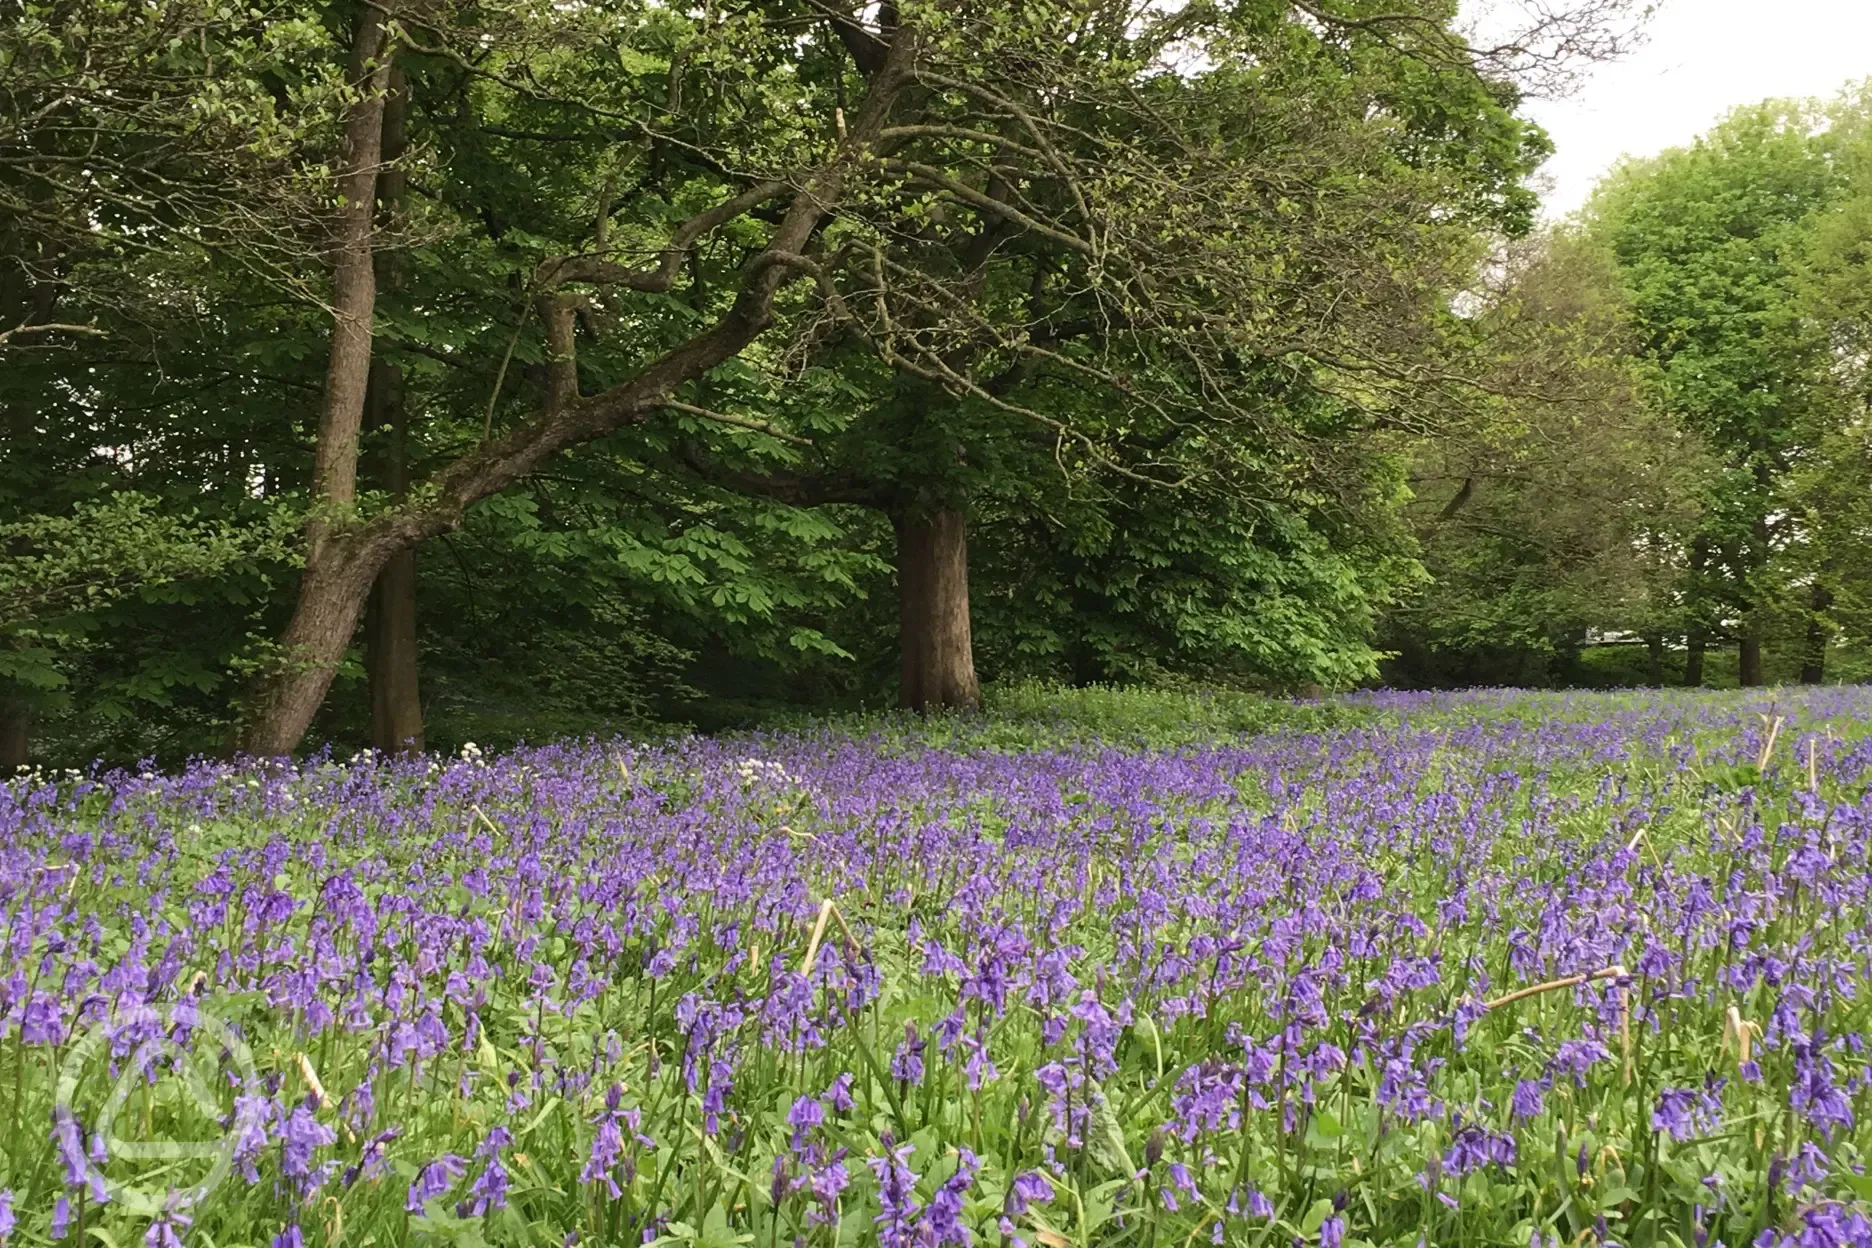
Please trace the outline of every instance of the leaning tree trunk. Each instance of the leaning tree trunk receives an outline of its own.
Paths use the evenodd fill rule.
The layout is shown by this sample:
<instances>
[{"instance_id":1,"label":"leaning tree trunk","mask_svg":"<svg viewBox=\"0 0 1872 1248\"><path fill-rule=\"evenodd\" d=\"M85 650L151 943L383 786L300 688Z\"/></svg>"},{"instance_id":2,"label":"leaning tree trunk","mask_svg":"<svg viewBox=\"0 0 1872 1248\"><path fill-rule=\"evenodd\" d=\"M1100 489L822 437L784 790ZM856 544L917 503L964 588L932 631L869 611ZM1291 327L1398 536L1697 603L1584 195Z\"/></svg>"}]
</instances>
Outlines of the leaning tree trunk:
<instances>
[{"instance_id":1,"label":"leaning tree trunk","mask_svg":"<svg viewBox=\"0 0 1872 1248\"><path fill-rule=\"evenodd\" d=\"M372 744L379 751L421 753L425 744L420 695L416 617L416 549L412 545L392 554L377 577L365 615L365 650L372 723ZM408 494L410 433L400 366L380 358L372 359L367 392L367 423L382 438L378 477L393 501L402 502ZM399 210L406 177L397 162L404 153L408 87L403 74L393 68L383 116L378 202L382 217L392 224ZM387 289L395 284L394 266L386 252L374 255L379 286Z\"/></svg>"},{"instance_id":2,"label":"leaning tree trunk","mask_svg":"<svg viewBox=\"0 0 1872 1248\"><path fill-rule=\"evenodd\" d=\"M24 700L0 697L0 781L8 778L28 764L30 719L30 708Z\"/></svg>"},{"instance_id":3,"label":"leaning tree trunk","mask_svg":"<svg viewBox=\"0 0 1872 1248\"><path fill-rule=\"evenodd\" d=\"M309 558L302 573L294 613L280 641L281 661L261 687L239 743L245 753L262 756L288 755L298 746L316 715L358 624L372 585L386 560L366 557L347 544L327 543L317 563Z\"/></svg>"},{"instance_id":4,"label":"leaning tree trunk","mask_svg":"<svg viewBox=\"0 0 1872 1248\"><path fill-rule=\"evenodd\" d=\"M966 517L959 509L938 508L930 510L910 509L895 517L900 604L901 706L921 711L979 706L980 693L973 662L968 593Z\"/></svg>"},{"instance_id":5,"label":"leaning tree trunk","mask_svg":"<svg viewBox=\"0 0 1872 1248\"><path fill-rule=\"evenodd\" d=\"M361 562L346 535L356 497L359 446L370 374L376 289L373 241L377 180L381 160L389 67L382 10L368 5L359 16L354 36L352 75L360 94L346 112L337 183L343 200L334 235L331 345L316 433L311 491L313 509L306 528L306 556L294 614L282 639L276 668L257 690L239 744L247 753L281 755L295 748L316 713L352 633L380 561Z\"/></svg>"}]
</instances>

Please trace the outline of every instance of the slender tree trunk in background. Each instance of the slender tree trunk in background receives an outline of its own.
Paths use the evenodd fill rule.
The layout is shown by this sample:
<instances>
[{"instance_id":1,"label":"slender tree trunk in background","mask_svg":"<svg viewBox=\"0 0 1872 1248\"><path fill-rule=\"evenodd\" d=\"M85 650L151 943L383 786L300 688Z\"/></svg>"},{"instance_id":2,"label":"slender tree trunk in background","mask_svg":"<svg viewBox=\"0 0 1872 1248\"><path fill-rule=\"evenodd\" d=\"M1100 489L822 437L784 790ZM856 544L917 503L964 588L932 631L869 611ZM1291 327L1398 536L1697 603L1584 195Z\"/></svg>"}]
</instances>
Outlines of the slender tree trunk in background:
<instances>
[{"instance_id":1,"label":"slender tree trunk in background","mask_svg":"<svg viewBox=\"0 0 1872 1248\"><path fill-rule=\"evenodd\" d=\"M331 346L316 433L311 491L313 511L306 528L306 558L294 614L280 640L282 667L260 685L239 743L246 752L262 755L286 754L295 748L315 715L354 631L377 567L360 564L344 539L356 495L359 448L370 376L376 288L373 239L389 70L383 14L377 7L364 8L353 35L352 80L360 95L347 111L337 181L343 202L334 230Z\"/></svg>"},{"instance_id":2,"label":"slender tree trunk in background","mask_svg":"<svg viewBox=\"0 0 1872 1248\"><path fill-rule=\"evenodd\" d=\"M1698 600L1702 595L1701 582L1707 568L1710 552L1710 540L1704 536L1698 536L1693 542L1690 561L1688 594L1691 620L1686 639L1687 645L1684 684L1693 688L1702 686L1704 675L1704 663L1707 644L1707 633L1698 613Z\"/></svg>"},{"instance_id":3,"label":"slender tree trunk in background","mask_svg":"<svg viewBox=\"0 0 1872 1248\"><path fill-rule=\"evenodd\" d=\"M968 593L966 516L959 510L946 507L925 511L914 508L895 515L900 603L901 706L921 711L979 706L980 693L973 663Z\"/></svg>"},{"instance_id":4,"label":"slender tree trunk in background","mask_svg":"<svg viewBox=\"0 0 1872 1248\"><path fill-rule=\"evenodd\" d=\"M1661 634L1654 633L1646 635L1647 657L1647 683L1654 688L1662 687L1664 683L1664 640Z\"/></svg>"},{"instance_id":5,"label":"slender tree trunk in background","mask_svg":"<svg viewBox=\"0 0 1872 1248\"><path fill-rule=\"evenodd\" d=\"M1759 625L1751 620L1745 626L1745 633L1739 644L1739 682L1744 687L1760 687L1763 683L1763 661L1762 642L1759 632Z\"/></svg>"},{"instance_id":6,"label":"slender tree trunk in background","mask_svg":"<svg viewBox=\"0 0 1872 1248\"><path fill-rule=\"evenodd\" d=\"M417 632L416 547L407 547L390 556L374 583L365 618L365 654L372 722L372 744L378 751L421 753L425 744L420 695ZM373 357L367 389L366 424L383 438L378 475L382 486L396 502L406 499L409 482L410 433L401 366ZM384 222L394 224L405 188L406 174L396 163L404 153L408 87L403 72L393 67L384 109L377 199ZM374 257L379 288L390 289L396 284L395 264L388 253L377 251Z\"/></svg>"},{"instance_id":7,"label":"slender tree trunk in background","mask_svg":"<svg viewBox=\"0 0 1872 1248\"><path fill-rule=\"evenodd\" d=\"M1822 684L1825 679L1826 655L1828 638L1823 613L1832 605L1830 593L1821 585L1815 583L1810 592L1808 620L1804 642L1800 681L1804 684Z\"/></svg>"},{"instance_id":8,"label":"slender tree trunk in background","mask_svg":"<svg viewBox=\"0 0 1872 1248\"><path fill-rule=\"evenodd\" d=\"M30 722L30 707L23 700L0 697L0 779L8 778L28 763Z\"/></svg>"},{"instance_id":9,"label":"slender tree trunk in background","mask_svg":"<svg viewBox=\"0 0 1872 1248\"><path fill-rule=\"evenodd\" d=\"M1751 525L1751 542L1748 548L1747 608L1742 622L1743 632L1739 648L1739 682L1744 687L1760 687L1764 682L1763 657L1763 636L1764 626L1761 582L1769 555L1770 534L1766 516L1757 515ZM1765 463L1758 458L1756 468L1757 484L1764 493L1768 488Z\"/></svg>"},{"instance_id":10,"label":"slender tree trunk in background","mask_svg":"<svg viewBox=\"0 0 1872 1248\"><path fill-rule=\"evenodd\" d=\"M419 682L419 652L417 638L416 547L410 546L393 553L378 574L365 613L365 645L374 748L388 753L422 752L425 741ZM386 439L381 472L384 487L399 501L408 493L407 416L400 393L401 369L381 362L373 365L368 405L373 425L381 428Z\"/></svg>"},{"instance_id":11,"label":"slender tree trunk in background","mask_svg":"<svg viewBox=\"0 0 1872 1248\"><path fill-rule=\"evenodd\" d=\"M416 567L414 547L392 554L373 586L366 622L368 678L372 711L372 744L378 751L420 753L425 749L425 732L420 696L416 612Z\"/></svg>"}]
</instances>

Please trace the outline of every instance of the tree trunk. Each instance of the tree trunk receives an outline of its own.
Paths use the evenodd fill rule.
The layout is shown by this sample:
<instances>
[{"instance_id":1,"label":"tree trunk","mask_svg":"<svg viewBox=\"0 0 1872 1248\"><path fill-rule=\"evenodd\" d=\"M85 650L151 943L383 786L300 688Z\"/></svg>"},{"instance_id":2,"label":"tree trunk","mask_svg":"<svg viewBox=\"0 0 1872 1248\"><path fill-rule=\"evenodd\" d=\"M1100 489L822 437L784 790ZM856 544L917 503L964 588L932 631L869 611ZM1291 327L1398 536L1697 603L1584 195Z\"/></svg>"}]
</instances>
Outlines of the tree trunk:
<instances>
[{"instance_id":1,"label":"tree trunk","mask_svg":"<svg viewBox=\"0 0 1872 1248\"><path fill-rule=\"evenodd\" d=\"M365 646L374 749L390 753L421 753L425 744L419 685L419 654L416 629L416 549L408 546L389 557L373 586L365 620ZM401 503L408 494L410 433L399 365L373 357L367 391L367 423L382 439L377 476L393 500ZM397 163L404 152L408 88L403 74L393 67L383 116L382 163L377 196L381 216L392 225L399 211L406 177ZM394 265L387 254L380 251L374 256L379 287L389 289L395 285Z\"/></svg>"},{"instance_id":2,"label":"tree trunk","mask_svg":"<svg viewBox=\"0 0 1872 1248\"><path fill-rule=\"evenodd\" d=\"M980 694L973 662L968 598L966 517L959 509L939 508L928 511L911 510L895 516L900 604L901 706L918 710L979 706Z\"/></svg>"},{"instance_id":3,"label":"tree trunk","mask_svg":"<svg viewBox=\"0 0 1872 1248\"><path fill-rule=\"evenodd\" d=\"M321 559L355 501L360 441L370 374L376 287L374 248L377 180L382 157L389 66L381 10L367 5L359 16L353 51L353 80L361 94L347 111L337 183L344 202L336 223L333 264L332 336L316 436L311 490L314 512L308 523L307 571Z\"/></svg>"},{"instance_id":4,"label":"tree trunk","mask_svg":"<svg viewBox=\"0 0 1872 1248\"><path fill-rule=\"evenodd\" d=\"M1831 605L1831 594L1822 586L1815 583L1810 592L1809 612L1799 679L1802 683L1816 685L1824 682L1828 638L1823 614Z\"/></svg>"},{"instance_id":5,"label":"tree trunk","mask_svg":"<svg viewBox=\"0 0 1872 1248\"><path fill-rule=\"evenodd\" d=\"M376 578L365 614L365 646L374 748L389 753L422 752L425 742L419 687L419 655L416 624L416 548L410 545L391 554ZM372 424L382 430L385 440L380 472L385 489L398 501L406 496L408 484L407 449L407 414L400 391L401 369L381 361L373 363L369 404Z\"/></svg>"},{"instance_id":6,"label":"tree trunk","mask_svg":"<svg viewBox=\"0 0 1872 1248\"><path fill-rule=\"evenodd\" d=\"M367 5L357 19L352 56L352 80L361 94L347 111L337 181L343 199L334 234L331 345L316 434L305 562L294 614L281 641L281 668L262 684L240 739L241 749L259 755L286 754L296 747L317 711L354 629L380 562L366 571L345 539L356 497L359 445L370 379L376 287L373 240L389 68L382 11Z\"/></svg>"},{"instance_id":7,"label":"tree trunk","mask_svg":"<svg viewBox=\"0 0 1872 1248\"><path fill-rule=\"evenodd\" d=\"M23 700L0 698L0 781L9 778L28 764L30 719L30 708Z\"/></svg>"},{"instance_id":8,"label":"tree trunk","mask_svg":"<svg viewBox=\"0 0 1872 1248\"><path fill-rule=\"evenodd\" d=\"M1692 545L1688 583L1686 587L1686 604L1691 621L1687 635L1687 647L1684 683L1693 688L1702 686L1704 677L1704 663L1707 645L1707 635L1702 608L1704 593L1704 579L1711 552L1711 544L1708 536L1697 536Z\"/></svg>"},{"instance_id":9,"label":"tree trunk","mask_svg":"<svg viewBox=\"0 0 1872 1248\"><path fill-rule=\"evenodd\" d=\"M550 414L559 413L576 401L579 395L576 355L576 332L577 302L571 297L557 293L549 293L536 299L536 309L545 327L546 343L544 410Z\"/></svg>"},{"instance_id":10,"label":"tree trunk","mask_svg":"<svg viewBox=\"0 0 1872 1248\"><path fill-rule=\"evenodd\" d=\"M416 630L416 576L415 549L405 548L392 555L376 579L366 614L367 664L372 717L372 742L375 749L389 753L421 753L426 746L419 687L419 655Z\"/></svg>"},{"instance_id":11,"label":"tree trunk","mask_svg":"<svg viewBox=\"0 0 1872 1248\"><path fill-rule=\"evenodd\" d=\"M1762 639L1765 625L1762 581L1770 556L1771 535L1767 518L1758 514L1751 523L1751 543L1747 549L1746 606L1742 621L1743 632L1739 645L1739 683L1746 688L1760 687L1764 682ZM1758 488L1764 497L1769 489L1768 468L1765 460L1758 455L1755 467Z\"/></svg>"},{"instance_id":12,"label":"tree trunk","mask_svg":"<svg viewBox=\"0 0 1872 1248\"><path fill-rule=\"evenodd\" d=\"M1661 688L1664 683L1664 640L1661 634L1652 633L1646 636L1645 640L1647 648L1647 683L1654 688Z\"/></svg>"},{"instance_id":13,"label":"tree trunk","mask_svg":"<svg viewBox=\"0 0 1872 1248\"><path fill-rule=\"evenodd\" d=\"M302 573L294 614L280 640L281 660L259 691L238 744L242 751L259 756L287 755L298 746L316 715L357 626L372 585L388 557L370 558L341 544L327 543L317 564L309 560Z\"/></svg>"},{"instance_id":14,"label":"tree trunk","mask_svg":"<svg viewBox=\"0 0 1872 1248\"><path fill-rule=\"evenodd\" d=\"M1745 633L1739 644L1739 681L1742 687L1760 687L1763 683L1763 663L1762 642L1759 632L1759 625L1751 621L1745 627Z\"/></svg>"}]
</instances>

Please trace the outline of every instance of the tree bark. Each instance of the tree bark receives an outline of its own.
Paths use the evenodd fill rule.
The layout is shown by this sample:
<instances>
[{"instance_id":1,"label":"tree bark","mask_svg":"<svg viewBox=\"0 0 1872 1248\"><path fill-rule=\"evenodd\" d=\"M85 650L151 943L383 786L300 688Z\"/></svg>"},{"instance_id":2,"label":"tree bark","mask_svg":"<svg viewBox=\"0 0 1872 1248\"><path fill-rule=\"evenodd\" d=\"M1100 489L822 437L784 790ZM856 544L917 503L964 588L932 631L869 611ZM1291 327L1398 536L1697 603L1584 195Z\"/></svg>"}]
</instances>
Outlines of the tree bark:
<instances>
[{"instance_id":1,"label":"tree bark","mask_svg":"<svg viewBox=\"0 0 1872 1248\"><path fill-rule=\"evenodd\" d=\"M1699 536L1693 541L1692 547L1686 596L1690 623L1687 635L1686 665L1684 683L1693 688L1702 686L1704 677L1704 664L1707 645L1707 634L1702 613L1702 600L1705 596L1703 581L1711 551L1711 544L1708 536Z\"/></svg>"},{"instance_id":2,"label":"tree bark","mask_svg":"<svg viewBox=\"0 0 1872 1248\"><path fill-rule=\"evenodd\" d=\"M347 544L327 546L325 557L315 563L309 560L302 572L295 611L279 643L285 661L262 687L260 700L239 742L242 751L257 756L284 756L297 747L316 716L346 648L354 633L376 577L395 550L377 552Z\"/></svg>"},{"instance_id":3,"label":"tree bark","mask_svg":"<svg viewBox=\"0 0 1872 1248\"><path fill-rule=\"evenodd\" d=\"M390 555L373 584L365 618L365 649L374 749L390 753L421 753L426 743L420 696L416 580L416 547L408 546ZM380 473L384 487L398 501L407 495L407 412L400 397L401 368L382 362L373 363L369 396L370 421L385 437Z\"/></svg>"},{"instance_id":4,"label":"tree bark","mask_svg":"<svg viewBox=\"0 0 1872 1248\"><path fill-rule=\"evenodd\" d=\"M337 184L343 199L335 229L332 296L333 324L327 371L316 433L311 493L315 511L308 524L307 569L323 558L356 498L359 446L371 368L376 285L374 246L377 181L382 160L389 67L382 12L369 5L360 14L353 47L353 81L360 95L347 111Z\"/></svg>"},{"instance_id":5,"label":"tree bark","mask_svg":"<svg viewBox=\"0 0 1872 1248\"><path fill-rule=\"evenodd\" d=\"M422 753L426 743L420 691L416 614L416 565L414 548L406 548L391 555L372 588L366 623L367 664L372 717L373 748L386 753Z\"/></svg>"},{"instance_id":6,"label":"tree bark","mask_svg":"<svg viewBox=\"0 0 1872 1248\"><path fill-rule=\"evenodd\" d=\"M546 343L544 410L549 414L557 414L571 406L579 397L576 349L577 302L569 296L558 293L550 293L537 298L536 309L545 327Z\"/></svg>"},{"instance_id":7,"label":"tree bark","mask_svg":"<svg viewBox=\"0 0 1872 1248\"><path fill-rule=\"evenodd\" d=\"M1747 549L1746 604L1742 622L1742 635L1739 645L1739 683L1744 687L1759 687L1764 683L1763 654L1764 611L1762 581L1770 556L1771 534L1766 516L1758 514L1751 523L1751 540ZM1769 489L1768 465L1758 453L1754 464L1759 491L1765 496Z\"/></svg>"},{"instance_id":8,"label":"tree bark","mask_svg":"<svg viewBox=\"0 0 1872 1248\"><path fill-rule=\"evenodd\" d=\"M966 516L958 509L942 507L923 511L912 509L893 517L896 530L900 609L900 705L920 711L979 707L980 693L973 663L968 594Z\"/></svg>"},{"instance_id":9,"label":"tree bark","mask_svg":"<svg viewBox=\"0 0 1872 1248\"><path fill-rule=\"evenodd\" d=\"M356 498L359 446L370 379L376 287L373 239L389 70L383 13L367 5L357 18L352 53L352 81L359 94L346 113L337 184L343 200L334 231L331 345L316 432L311 490L312 512L306 527L306 557L295 614L280 642L279 669L259 689L239 745L250 754L287 754L297 745L316 713L354 630L375 575L392 551L367 565L359 562L347 535Z\"/></svg>"},{"instance_id":10,"label":"tree bark","mask_svg":"<svg viewBox=\"0 0 1872 1248\"><path fill-rule=\"evenodd\" d=\"M410 546L391 555L376 579L365 614L365 652L374 748L387 753L420 753L426 745L420 695L417 614L416 548ZM373 357L367 390L366 423L382 438L377 473L381 485L396 503L405 500L408 491L410 433L401 366ZM383 118L381 153L383 167L376 190L380 216L393 224L404 192L405 174L396 163L404 153L408 89L404 75L393 67ZM379 288L390 289L397 282L393 263L387 253L377 252L374 258Z\"/></svg>"},{"instance_id":11,"label":"tree bark","mask_svg":"<svg viewBox=\"0 0 1872 1248\"><path fill-rule=\"evenodd\" d=\"M26 701L0 697L0 780L9 778L28 764L30 723L30 709Z\"/></svg>"},{"instance_id":12,"label":"tree bark","mask_svg":"<svg viewBox=\"0 0 1872 1248\"><path fill-rule=\"evenodd\" d=\"M1810 591L1809 612L1803 649L1802 664L1799 676L1801 683L1815 685L1824 683L1828 637L1822 614L1831 606L1831 594L1821 585L1815 584Z\"/></svg>"},{"instance_id":13,"label":"tree bark","mask_svg":"<svg viewBox=\"0 0 1872 1248\"><path fill-rule=\"evenodd\" d=\"M1645 640L1647 648L1647 683L1654 688L1662 687L1664 683L1664 640L1661 634L1652 633L1646 636Z\"/></svg>"},{"instance_id":14,"label":"tree bark","mask_svg":"<svg viewBox=\"0 0 1872 1248\"><path fill-rule=\"evenodd\" d=\"M1739 643L1739 683L1744 687L1760 687L1763 683L1763 661L1762 642L1759 632L1759 625L1752 621L1745 625L1745 632Z\"/></svg>"},{"instance_id":15,"label":"tree bark","mask_svg":"<svg viewBox=\"0 0 1872 1248\"><path fill-rule=\"evenodd\" d=\"M913 29L897 27L854 121L832 160L816 169L803 171L767 244L742 270L740 289L732 305L707 327L601 393L578 399L562 410L541 412L441 468L411 490L412 500L347 531L324 529L309 547L295 611L280 641L288 659L260 684L238 743L252 754L283 754L298 746L321 703L379 571L396 552L458 527L470 505L529 475L558 453L636 423L668 400L674 391L742 352L772 323L778 290L800 273L802 253L885 127L892 109L912 81L917 45ZM671 251L687 248L706 232L782 193L788 184L766 183L696 216L672 233ZM603 277L641 289L667 289L674 268L664 260L652 271ZM315 495L329 498L329 490L315 477Z\"/></svg>"}]
</instances>

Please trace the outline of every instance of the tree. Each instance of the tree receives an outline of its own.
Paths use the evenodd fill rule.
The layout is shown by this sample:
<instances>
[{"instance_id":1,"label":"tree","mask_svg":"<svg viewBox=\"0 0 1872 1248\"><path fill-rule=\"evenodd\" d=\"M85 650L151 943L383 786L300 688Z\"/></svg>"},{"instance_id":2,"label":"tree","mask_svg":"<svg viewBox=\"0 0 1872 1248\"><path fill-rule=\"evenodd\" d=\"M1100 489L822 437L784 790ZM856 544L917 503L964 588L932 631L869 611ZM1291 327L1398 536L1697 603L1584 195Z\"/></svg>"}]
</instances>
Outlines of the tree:
<instances>
[{"instance_id":1,"label":"tree","mask_svg":"<svg viewBox=\"0 0 1872 1248\"><path fill-rule=\"evenodd\" d=\"M1738 111L1695 145L1629 166L1607 181L1588 209L1591 230L1612 250L1647 368L1647 398L1701 440L1724 467L1706 498L1705 520L1693 538L1689 587L1693 667L1706 636L1726 636L1738 642L1742 683L1755 686L1764 680L1762 645L1783 594L1778 579L1782 555L1800 536L1787 494L1789 472L1825 416L1817 410L1826 344L1800 308L1798 275L1809 229L1838 189L1838 170L1827 155L1813 108L1789 103L1770 103Z\"/></svg>"},{"instance_id":2,"label":"tree","mask_svg":"<svg viewBox=\"0 0 1872 1248\"><path fill-rule=\"evenodd\" d=\"M29 712L55 706L66 688L72 656L90 647L104 614L147 590L211 576L263 548L278 555L277 532L259 516L255 532L236 533L227 515L199 516L200 504L123 478L143 448L101 404L90 366L102 352L144 349L202 306L189 287L215 252L237 253L278 280L288 280L309 254L300 231L326 190L317 168L290 159L293 144L329 123L337 81L321 73L322 30L292 6L249 6L239 12L186 0L136 6L105 0L23 0L0 8L0 379L0 429L8 474L0 486L0 525L12 534L0 583L44 587L53 569L81 569L82 601L39 599L27 618L9 617L1 689L8 760L24 753Z\"/></svg>"},{"instance_id":3,"label":"tree","mask_svg":"<svg viewBox=\"0 0 1872 1248\"><path fill-rule=\"evenodd\" d=\"M192 263L214 250L237 252L276 281L295 282L310 254L304 230L331 189L322 167L292 158L335 119L342 83L331 69L327 33L305 8L283 3L232 9L195 0L139 5L110 0L12 0L0 14L0 270L0 353L54 346L97 335L126 333L174 313L171 286L146 279L153 268Z\"/></svg>"},{"instance_id":4,"label":"tree","mask_svg":"<svg viewBox=\"0 0 1872 1248\"><path fill-rule=\"evenodd\" d=\"M1830 110L1828 131L1820 138L1835 164L1841 193L1812 223L1799 276L1800 309L1826 345L1818 385L1821 401L1814 406L1821 418L1804 428L1803 451L1792 471L1791 510L1803 539L1794 552L1790 580L1808 591L1802 679L1821 680L1830 638L1861 644L1872 639L1872 493L1872 425L1867 419L1872 403L1872 192L1872 94L1863 89L1849 93Z\"/></svg>"},{"instance_id":5,"label":"tree","mask_svg":"<svg viewBox=\"0 0 1872 1248\"><path fill-rule=\"evenodd\" d=\"M1072 37L1120 86L1077 98L1048 82L975 89L938 123L904 128L898 167L917 196L890 230L847 225L817 318L805 321L778 365L794 388L833 376L841 392L817 395L811 448L772 447L766 469L688 448L687 463L705 479L798 502L872 506L889 515L897 538L901 701L914 708L974 701L968 560L970 522L1048 475L1064 476L1082 496L1109 496L1129 522L1203 509L1233 515L1209 536L1207 568L1229 582L1251 560L1235 546L1250 520L1233 506L1240 493L1363 495L1369 489L1359 453L1321 454L1334 441L1355 449L1377 426L1423 423L1456 400L1469 363L1451 358L1447 298L1470 274L1477 230L1523 230L1534 202L1518 181L1547 151L1540 134L1513 114L1517 93L1494 74L1504 52L1485 54L1453 37L1442 5L1366 19L1311 5L1300 23L1281 5L1261 5L1195 33L1182 16L1138 36L1114 21ZM1199 41L1213 67L1199 74L1151 72L1154 41ZM1251 628L1213 628L1252 653ZM1327 574L1311 582L1330 598L1347 584ZM1155 488L1183 497L1151 503L1138 494ZM857 348L879 357L878 367L853 364ZM1159 549L1190 547L1188 528ZM1321 468L1361 464L1337 481Z\"/></svg>"},{"instance_id":6,"label":"tree","mask_svg":"<svg viewBox=\"0 0 1872 1248\"><path fill-rule=\"evenodd\" d=\"M1574 228L1558 228L1509 251L1474 320L1477 334L1498 356L1489 384L1501 402L1489 419L1416 442L1412 451L1410 520L1430 576L1430 588L1390 615L1385 635L1400 653L1388 674L1404 684L1544 684L1591 633L1623 634L1647 643L1649 682L1662 685L1664 639L1684 631L1683 579L1709 467L1696 439L1643 401L1626 308L1610 254L1596 239Z\"/></svg>"}]
</instances>

